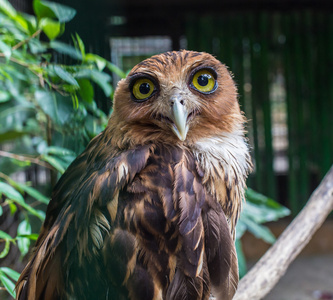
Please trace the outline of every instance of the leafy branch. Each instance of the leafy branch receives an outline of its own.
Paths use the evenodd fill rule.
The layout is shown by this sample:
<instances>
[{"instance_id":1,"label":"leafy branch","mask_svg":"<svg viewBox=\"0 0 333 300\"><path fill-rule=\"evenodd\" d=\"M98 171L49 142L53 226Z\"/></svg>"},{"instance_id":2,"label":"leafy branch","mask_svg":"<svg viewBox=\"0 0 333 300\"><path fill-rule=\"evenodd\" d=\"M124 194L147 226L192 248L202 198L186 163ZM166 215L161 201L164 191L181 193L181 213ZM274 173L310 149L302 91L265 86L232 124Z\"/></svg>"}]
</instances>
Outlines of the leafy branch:
<instances>
[{"instance_id":1,"label":"leafy branch","mask_svg":"<svg viewBox=\"0 0 333 300\"><path fill-rule=\"evenodd\" d=\"M22 256L28 253L31 242L37 239L38 234L32 232L32 228L39 228L45 217L45 208L49 201L49 194L43 194L41 190L51 191L50 183L44 186L27 182L23 183L13 179L13 174L21 174L31 169L32 164L40 166L51 172L51 176L59 177L71 162L85 147L89 140L103 129L107 123L107 115L96 107L94 99L96 89L101 88L107 98L112 96L111 76L107 73L113 69L119 73L121 71L101 57L86 52L82 41L77 33L73 38L73 46L56 40L64 31L66 23L74 17L75 11L71 8L53 2L34 0L33 5L36 16L23 15L16 11L7 0L0 0L1 33L0 38L0 143L10 144L0 150L0 217L9 222L19 222L11 224L10 228L17 228L17 232L8 233L0 229L0 239L1 247L0 256L2 264L6 262L6 258L12 248L18 247ZM14 283L20 274L10 268L0 266L0 294L4 289L15 298ZM74 64L69 65L54 63L54 53L71 58ZM41 32L48 37L49 41L40 41ZM15 214L16 218L9 218Z\"/></svg>"}]
</instances>

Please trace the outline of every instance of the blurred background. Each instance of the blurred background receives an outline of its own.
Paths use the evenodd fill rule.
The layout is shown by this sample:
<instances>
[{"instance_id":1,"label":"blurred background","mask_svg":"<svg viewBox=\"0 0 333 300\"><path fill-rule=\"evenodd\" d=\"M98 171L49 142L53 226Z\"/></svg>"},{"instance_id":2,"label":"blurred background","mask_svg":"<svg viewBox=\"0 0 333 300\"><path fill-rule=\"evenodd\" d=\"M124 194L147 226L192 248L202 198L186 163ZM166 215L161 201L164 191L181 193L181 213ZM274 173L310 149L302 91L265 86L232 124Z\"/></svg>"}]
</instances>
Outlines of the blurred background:
<instances>
[{"instance_id":1,"label":"blurred background","mask_svg":"<svg viewBox=\"0 0 333 300\"><path fill-rule=\"evenodd\" d=\"M233 74L239 90L239 101L248 121L247 127L255 171L248 178L248 186L290 209L291 215L276 223L268 224L275 236L279 235L294 216L300 211L333 163L333 7L330 0L268 0L264 1L246 0L170 0L166 1L142 0L99 0L91 1L75 0L69 1L61 0L56 2L69 5L76 10L76 17L66 24L66 31L59 39L65 43L72 43L71 35L76 32L80 35L86 51L97 54L113 64L107 71L112 91L123 74L120 70L126 73L136 64L151 55L171 50L185 49L210 52L227 65ZM333 299L333 260L329 254L333 254L333 226L330 217L302 254L328 256L330 269L325 271L325 278L330 277L332 294L314 294L312 288L301 298L285 298L272 296L266 299ZM247 233L242 238L245 258L255 261L270 246ZM98 109L107 116L111 112L112 103L110 95L100 88L96 90L93 99ZM34 15L33 0L10 0L11 4L19 11ZM33 166L23 176L38 182L41 170ZM73 58L67 58L60 54L55 54L55 61L70 63ZM330 287L317 287L323 291ZM311 267L312 273L316 267Z\"/></svg>"}]
</instances>

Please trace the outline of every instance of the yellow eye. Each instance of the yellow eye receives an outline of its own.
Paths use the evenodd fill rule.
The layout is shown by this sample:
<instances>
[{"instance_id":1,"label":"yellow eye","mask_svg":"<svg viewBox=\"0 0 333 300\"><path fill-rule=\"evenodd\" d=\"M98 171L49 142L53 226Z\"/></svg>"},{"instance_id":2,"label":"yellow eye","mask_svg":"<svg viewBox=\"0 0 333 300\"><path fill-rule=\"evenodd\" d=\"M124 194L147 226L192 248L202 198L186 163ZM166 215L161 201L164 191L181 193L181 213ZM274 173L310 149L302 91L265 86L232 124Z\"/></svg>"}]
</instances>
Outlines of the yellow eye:
<instances>
[{"instance_id":1,"label":"yellow eye","mask_svg":"<svg viewBox=\"0 0 333 300\"><path fill-rule=\"evenodd\" d=\"M214 76L212 72L208 70L204 69L202 69L195 73L192 80L192 86L199 91L204 93L208 93L212 91L213 91L216 86L216 84Z\"/></svg>"},{"instance_id":2,"label":"yellow eye","mask_svg":"<svg viewBox=\"0 0 333 300\"><path fill-rule=\"evenodd\" d=\"M134 97L138 100L145 100L149 98L151 96L155 89L155 85L154 84L150 79L146 78L140 78L142 79L138 79L134 84L132 90Z\"/></svg>"}]
</instances>

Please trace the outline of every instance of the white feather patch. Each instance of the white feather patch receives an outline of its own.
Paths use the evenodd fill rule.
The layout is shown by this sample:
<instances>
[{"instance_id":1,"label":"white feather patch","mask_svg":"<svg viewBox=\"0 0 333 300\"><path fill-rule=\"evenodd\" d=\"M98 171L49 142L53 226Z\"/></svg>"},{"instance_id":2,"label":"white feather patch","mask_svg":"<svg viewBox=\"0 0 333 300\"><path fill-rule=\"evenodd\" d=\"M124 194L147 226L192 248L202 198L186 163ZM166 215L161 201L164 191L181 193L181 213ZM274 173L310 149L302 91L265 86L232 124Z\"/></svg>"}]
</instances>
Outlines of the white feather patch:
<instances>
[{"instance_id":1,"label":"white feather patch","mask_svg":"<svg viewBox=\"0 0 333 300\"><path fill-rule=\"evenodd\" d=\"M228 175L228 182L238 176L245 180L246 177L251 168L250 158L248 146L243 135L242 129L231 133L224 133L223 135L210 137L202 139L196 142L194 149L194 153L198 160L206 175L207 176L213 176L216 172L216 168L221 167L223 168L223 172Z\"/></svg>"}]
</instances>

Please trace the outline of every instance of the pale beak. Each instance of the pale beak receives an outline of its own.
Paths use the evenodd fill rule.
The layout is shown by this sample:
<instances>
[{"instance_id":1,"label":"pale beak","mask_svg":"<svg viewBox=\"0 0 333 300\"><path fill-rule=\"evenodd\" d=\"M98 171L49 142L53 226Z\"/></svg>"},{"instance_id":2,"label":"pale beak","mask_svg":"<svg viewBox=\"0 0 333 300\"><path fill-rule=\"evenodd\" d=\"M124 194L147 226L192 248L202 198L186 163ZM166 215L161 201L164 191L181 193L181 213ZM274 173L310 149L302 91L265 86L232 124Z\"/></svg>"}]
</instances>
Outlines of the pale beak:
<instances>
[{"instance_id":1,"label":"pale beak","mask_svg":"<svg viewBox=\"0 0 333 300\"><path fill-rule=\"evenodd\" d=\"M181 141L185 140L189 129L187 123L188 112L182 100L178 97L173 97L172 101L172 105L171 118L173 122L172 126L171 128L176 135Z\"/></svg>"}]
</instances>

